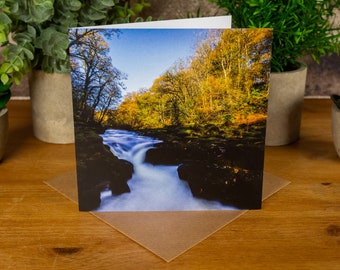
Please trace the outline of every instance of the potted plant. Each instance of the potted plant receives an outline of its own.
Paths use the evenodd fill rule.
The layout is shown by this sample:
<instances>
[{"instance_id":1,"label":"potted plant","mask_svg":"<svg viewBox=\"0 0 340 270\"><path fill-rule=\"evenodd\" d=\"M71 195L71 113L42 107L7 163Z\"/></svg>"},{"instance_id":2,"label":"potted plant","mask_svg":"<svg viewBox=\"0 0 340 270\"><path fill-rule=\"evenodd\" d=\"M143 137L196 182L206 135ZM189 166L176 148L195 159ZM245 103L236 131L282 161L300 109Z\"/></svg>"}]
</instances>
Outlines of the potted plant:
<instances>
[{"instance_id":1,"label":"potted plant","mask_svg":"<svg viewBox=\"0 0 340 270\"><path fill-rule=\"evenodd\" d=\"M69 143L74 141L72 109L72 96L70 74L70 66L68 52L68 31L69 27L100 25L129 22L134 19L139 20L136 15L149 5L144 0L136 1L132 4L127 0L98 0L94 1L60 0L29 1L25 0L6 0L0 2L0 42L4 47L4 60L0 67L0 70L12 71L13 75L12 80L18 84L24 75L30 71L30 92L32 107L33 128L36 137L46 142L59 143ZM3 75L3 81L7 80L7 75Z\"/></svg>"},{"instance_id":2,"label":"potted plant","mask_svg":"<svg viewBox=\"0 0 340 270\"><path fill-rule=\"evenodd\" d=\"M332 96L331 94L332 106L332 123L331 121L332 130L333 142L338 156L340 157L340 95L333 94Z\"/></svg>"},{"instance_id":3,"label":"potted plant","mask_svg":"<svg viewBox=\"0 0 340 270\"><path fill-rule=\"evenodd\" d=\"M266 141L266 145L283 145L291 143L297 140L300 132L301 110L304 96L306 76L306 66L299 61L306 55L310 55L317 64L322 56L332 53L338 53L340 42L339 26L334 25L333 20L335 12L340 6L340 0L325 0L293 1L279 0L275 1L267 0L209 0L225 10L232 18L234 27L245 28L273 28L274 32L273 38L270 83L270 90L268 102L268 111Z\"/></svg>"},{"instance_id":4,"label":"potted plant","mask_svg":"<svg viewBox=\"0 0 340 270\"><path fill-rule=\"evenodd\" d=\"M0 161L1 161L4 155L6 147L8 134L8 110L6 107L6 105L10 98L11 94L10 88L12 83L8 82L4 83L3 82L0 78ZM0 77L1 79L1 75L0 73Z\"/></svg>"}]
</instances>

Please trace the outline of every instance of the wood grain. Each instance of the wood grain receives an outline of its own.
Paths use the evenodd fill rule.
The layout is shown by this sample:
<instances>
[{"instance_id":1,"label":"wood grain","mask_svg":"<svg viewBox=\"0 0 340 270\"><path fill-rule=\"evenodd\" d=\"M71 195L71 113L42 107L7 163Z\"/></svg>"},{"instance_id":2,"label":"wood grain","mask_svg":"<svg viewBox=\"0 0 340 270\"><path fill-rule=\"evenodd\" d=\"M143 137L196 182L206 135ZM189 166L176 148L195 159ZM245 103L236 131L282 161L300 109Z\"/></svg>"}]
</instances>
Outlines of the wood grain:
<instances>
[{"instance_id":1,"label":"wood grain","mask_svg":"<svg viewBox=\"0 0 340 270\"><path fill-rule=\"evenodd\" d=\"M78 212L76 205L46 185L44 181L75 169L75 158L74 145L57 145L44 143L35 139L32 132L30 101L12 101L8 104L10 115L10 135L7 152L3 161L0 165L0 269L187 269L340 269L340 160L337 156L332 142L329 100L308 100L304 101L304 107L300 140L288 146L280 147L267 147L265 157L265 171L288 180L292 183L264 202L262 210L248 212L170 263L165 262L90 214Z\"/></svg>"}]
</instances>

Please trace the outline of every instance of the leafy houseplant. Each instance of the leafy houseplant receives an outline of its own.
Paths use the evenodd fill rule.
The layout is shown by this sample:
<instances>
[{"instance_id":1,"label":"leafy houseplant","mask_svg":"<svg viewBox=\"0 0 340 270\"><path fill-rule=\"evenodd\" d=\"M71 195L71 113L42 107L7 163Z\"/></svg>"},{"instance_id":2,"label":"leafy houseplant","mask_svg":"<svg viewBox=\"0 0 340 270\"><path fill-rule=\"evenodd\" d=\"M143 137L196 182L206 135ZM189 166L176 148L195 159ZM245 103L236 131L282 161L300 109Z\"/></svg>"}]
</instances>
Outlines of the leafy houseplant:
<instances>
[{"instance_id":1,"label":"leafy houseplant","mask_svg":"<svg viewBox=\"0 0 340 270\"><path fill-rule=\"evenodd\" d=\"M332 53L338 53L340 45L340 26L333 23L335 11L340 8L340 0L311 0L307 1L297 0L279 0L275 1L269 0L208 0L226 10L232 17L234 26L241 28L273 28L274 30L271 66L272 71L280 72L295 69L299 65L299 59L305 55L310 55L314 61L319 62L321 56Z\"/></svg>"},{"instance_id":2,"label":"leafy houseplant","mask_svg":"<svg viewBox=\"0 0 340 270\"><path fill-rule=\"evenodd\" d=\"M10 90L11 85L10 83L6 84L3 84L0 80L0 161L2 160L5 150L7 142L8 132L8 111L6 107L6 105L9 100L11 95L11 91Z\"/></svg>"},{"instance_id":3,"label":"leafy houseplant","mask_svg":"<svg viewBox=\"0 0 340 270\"><path fill-rule=\"evenodd\" d=\"M5 85L0 79L0 162L1 161L5 152L6 144L7 144L8 130L8 109L6 108L6 104L7 104L11 96L11 89L10 91L11 86L11 82L7 82ZM0 74L0 78L1 78L1 72Z\"/></svg>"},{"instance_id":4,"label":"leafy houseplant","mask_svg":"<svg viewBox=\"0 0 340 270\"><path fill-rule=\"evenodd\" d=\"M70 71L68 55L68 27L87 26L129 22L132 18L136 18L137 14L141 12L144 8L150 5L143 0L130 5L128 0L89 0L85 1L71 0L37 0L33 1L23 0L0 0L0 44L5 47L3 54L4 60L0 67L1 80L5 85L10 81L19 84L24 74L28 72L32 69L42 70L49 73L55 72L60 73L66 73ZM10 34L14 42L9 41ZM7 74L12 74L11 78Z\"/></svg>"},{"instance_id":5,"label":"leafy houseplant","mask_svg":"<svg viewBox=\"0 0 340 270\"><path fill-rule=\"evenodd\" d=\"M70 72L68 29L74 27L112 24L117 23L126 23L132 20L142 20L136 16L149 4L143 0L135 0L131 5L129 0L87 0L83 1L69 0L0 0L0 44L4 47L3 54L4 59L0 67L0 79L3 84L14 83L19 84L25 74L30 72L30 90L32 109L33 128L35 136L41 140L54 143L68 143L74 141L73 126Z\"/></svg>"},{"instance_id":6,"label":"leafy houseplant","mask_svg":"<svg viewBox=\"0 0 340 270\"><path fill-rule=\"evenodd\" d=\"M340 27L334 23L335 12L340 6L340 0L310 0L306 1L300 0L208 0L226 10L232 17L234 27L245 28L273 28L273 37L270 82L270 90L268 98L268 107L266 137L266 145L273 146L290 144L298 140L300 134L301 112L305 89L307 66L300 62L303 56L310 55L314 61L319 62L322 56L332 53L338 53L340 45Z\"/></svg>"}]
</instances>

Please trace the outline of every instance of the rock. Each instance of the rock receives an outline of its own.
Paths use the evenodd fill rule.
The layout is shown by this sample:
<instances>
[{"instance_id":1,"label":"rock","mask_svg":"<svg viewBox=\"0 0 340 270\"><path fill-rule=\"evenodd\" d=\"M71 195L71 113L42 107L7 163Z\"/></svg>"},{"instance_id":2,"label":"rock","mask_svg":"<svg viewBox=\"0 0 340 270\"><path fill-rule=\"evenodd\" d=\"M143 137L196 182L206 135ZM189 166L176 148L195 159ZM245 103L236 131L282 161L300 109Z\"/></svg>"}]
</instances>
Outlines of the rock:
<instances>
[{"instance_id":1,"label":"rock","mask_svg":"<svg viewBox=\"0 0 340 270\"><path fill-rule=\"evenodd\" d=\"M132 176L133 172L133 165L129 162L125 160L121 160L114 156L109 149L109 147L104 145L100 136L96 134L96 132L88 128L81 127L83 128L77 130L76 143L77 169L79 204L79 210L88 211L96 209L100 204L100 193L107 188L109 188L115 196L123 193L130 192L127 182Z\"/></svg>"},{"instance_id":2,"label":"rock","mask_svg":"<svg viewBox=\"0 0 340 270\"><path fill-rule=\"evenodd\" d=\"M146 154L145 158L145 162L150 163L154 165L177 165L181 163L186 156L186 150L182 144L176 143L166 142L168 143L160 143L155 146L155 148L149 149Z\"/></svg>"},{"instance_id":3,"label":"rock","mask_svg":"<svg viewBox=\"0 0 340 270\"><path fill-rule=\"evenodd\" d=\"M186 164L185 164L178 167L178 173L180 178L188 183L194 197L196 197L208 200L218 201L223 204L236 207L240 209L254 209L261 208L261 201L258 200L261 196L262 189L261 178L258 171L251 171L232 168L217 168L201 162L191 162Z\"/></svg>"},{"instance_id":4,"label":"rock","mask_svg":"<svg viewBox=\"0 0 340 270\"><path fill-rule=\"evenodd\" d=\"M79 205L79 210L82 211L91 211L99 207L101 202L100 195L100 191L96 189L84 190L83 188L79 194L78 199L81 203Z\"/></svg>"},{"instance_id":5,"label":"rock","mask_svg":"<svg viewBox=\"0 0 340 270\"><path fill-rule=\"evenodd\" d=\"M156 165L179 165L177 170L180 178L188 183L192 193L195 197L213 201L218 201L225 205L234 206L240 209L255 209L261 207L262 180L263 166L263 149L261 144L256 144L257 140L251 142L236 138L232 139L226 139L218 136L220 132L218 128L213 125L208 125L203 129L210 135L204 138L199 138L187 136L183 137L175 137L170 131L183 131L172 128L168 133L162 133L162 138L163 142L156 144L154 148L147 151L144 161ZM208 137L212 134L216 135L213 137ZM195 132L202 132L196 129Z\"/></svg>"},{"instance_id":6,"label":"rock","mask_svg":"<svg viewBox=\"0 0 340 270\"><path fill-rule=\"evenodd\" d=\"M187 181L194 196L202 198L209 200L217 200L221 202L226 202L227 198L225 193L227 189L227 179L234 177L233 173L231 170L216 168L211 167L205 163L199 162L189 162L191 163L184 164L178 167L178 174L181 179Z\"/></svg>"},{"instance_id":7,"label":"rock","mask_svg":"<svg viewBox=\"0 0 340 270\"><path fill-rule=\"evenodd\" d=\"M112 170L115 174L111 177L110 184L110 189L112 193L112 195L119 195L121 194L130 192L130 189L127 183L128 180L132 177L133 171L133 165L129 162L125 160L118 160L117 165L116 163L115 170L113 167Z\"/></svg>"},{"instance_id":8,"label":"rock","mask_svg":"<svg viewBox=\"0 0 340 270\"><path fill-rule=\"evenodd\" d=\"M224 153L223 156L224 159L229 161L229 165L233 167L237 167L250 170L255 170L262 169L263 165L263 155L264 157L263 151L265 150L260 147L252 146L241 146L243 147L235 146L229 146Z\"/></svg>"}]
</instances>

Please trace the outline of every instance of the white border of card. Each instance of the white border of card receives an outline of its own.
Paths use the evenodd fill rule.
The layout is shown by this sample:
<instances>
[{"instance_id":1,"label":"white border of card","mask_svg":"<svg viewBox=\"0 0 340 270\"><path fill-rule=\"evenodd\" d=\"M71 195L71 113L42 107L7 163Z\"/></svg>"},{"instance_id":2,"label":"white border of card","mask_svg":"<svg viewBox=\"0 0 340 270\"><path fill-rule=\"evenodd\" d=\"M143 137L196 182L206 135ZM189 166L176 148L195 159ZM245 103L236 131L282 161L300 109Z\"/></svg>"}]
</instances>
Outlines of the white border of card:
<instances>
[{"instance_id":1,"label":"white border of card","mask_svg":"<svg viewBox=\"0 0 340 270\"><path fill-rule=\"evenodd\" d=\"M201 28L205 29L214 28L220 28L222 29L231 28L231 24L232 16L217 16L215 17L192 18L186 19L180 19L159 21L141 22L134 23L120 24L100 26L91 26L91 28L105 29L106 28L117 28L115 29L123 28L127 29L140 28L151 28L149 29L158 28L168 29L171 28L184 28L182 29L191 28Z\"/></svg>"}]
</instances>

